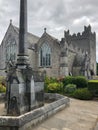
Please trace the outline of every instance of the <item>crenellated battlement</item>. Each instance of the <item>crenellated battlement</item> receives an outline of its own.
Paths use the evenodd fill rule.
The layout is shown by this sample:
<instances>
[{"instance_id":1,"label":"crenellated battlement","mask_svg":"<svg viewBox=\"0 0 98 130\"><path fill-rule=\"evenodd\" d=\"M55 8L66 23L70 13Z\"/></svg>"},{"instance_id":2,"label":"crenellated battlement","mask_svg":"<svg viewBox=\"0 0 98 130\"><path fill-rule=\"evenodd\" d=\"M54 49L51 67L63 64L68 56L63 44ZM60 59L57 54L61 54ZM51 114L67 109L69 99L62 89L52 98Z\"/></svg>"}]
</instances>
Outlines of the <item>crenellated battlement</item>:
<instances>
[{"instance_id":1,"label":"crenellated battlement","mask_svg":"<svg viewBox=\"0 0 98 130\"><path fill-rule=\"evenodd\" d=\"M91 26L90 25L88 26L84 26L84 31L82 33L78 32L77 34L75 33L71 35L69 30L65 31L64 32L64 38L65 36L67 43L69 40L69 42L73 40L79 40L86 39L90 39L94 41L96 37L96 33L91 31Z\"/></svg>"}]
</instances>

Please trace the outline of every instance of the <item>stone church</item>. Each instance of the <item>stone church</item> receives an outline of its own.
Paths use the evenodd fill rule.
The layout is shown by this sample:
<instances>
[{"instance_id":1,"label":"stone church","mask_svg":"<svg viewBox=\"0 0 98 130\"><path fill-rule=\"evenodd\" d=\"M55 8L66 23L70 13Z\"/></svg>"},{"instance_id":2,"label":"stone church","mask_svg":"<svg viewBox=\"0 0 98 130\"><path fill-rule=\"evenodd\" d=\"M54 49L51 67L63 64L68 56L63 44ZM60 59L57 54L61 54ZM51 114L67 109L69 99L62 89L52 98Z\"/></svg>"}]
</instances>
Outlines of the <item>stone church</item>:
<instances>
[{"instance_id":1,"label":"stone church","mask_svg":"<svg viewBox=\"0 0 98 130\"><path fill-rule=\"evenodd\" d=\"M76 76L77 75L83 75L88 77L89 79L91 75L96 75L96 32L92 33L90 24L88 27L84 26L84 31L81 33L79 33L71 35L69 29L68 31L64 31L64 36L59 40L56 38L47 33L46 29L44 29L44 32L41 37L36 36L30 33L27 34L28 39L25 48L28 52L29 57L30 65L33 69L33 70L40 71L45 71L46 75L52 77L58 77L70 75ZM0 46L0 75L4 75L6 74L5 72L7 67L10 62L14 64L17 60L18 49L19 33L19 28L18 28L12 24L12 21L10 21L10 23L6 33L4 37Z\"/></svg>"}]
</instances>

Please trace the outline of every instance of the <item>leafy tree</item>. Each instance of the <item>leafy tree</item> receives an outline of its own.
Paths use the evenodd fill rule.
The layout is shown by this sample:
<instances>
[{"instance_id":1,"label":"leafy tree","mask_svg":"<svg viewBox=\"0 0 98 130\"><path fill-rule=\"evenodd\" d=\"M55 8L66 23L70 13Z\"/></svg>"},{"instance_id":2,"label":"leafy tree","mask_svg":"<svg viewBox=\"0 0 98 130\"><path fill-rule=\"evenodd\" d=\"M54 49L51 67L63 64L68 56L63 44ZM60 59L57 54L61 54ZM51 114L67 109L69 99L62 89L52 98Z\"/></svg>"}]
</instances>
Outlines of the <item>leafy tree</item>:
<instances>
[{"instance_id":1,"label":"leafy tree","mask_svg":"<svg viewBox=\"0 0 98 130\"><path fill-rule=\"evenodd\" d=\"M98 62L97 64L97 76L98 74Z\"/></svg>"}]
</instances>

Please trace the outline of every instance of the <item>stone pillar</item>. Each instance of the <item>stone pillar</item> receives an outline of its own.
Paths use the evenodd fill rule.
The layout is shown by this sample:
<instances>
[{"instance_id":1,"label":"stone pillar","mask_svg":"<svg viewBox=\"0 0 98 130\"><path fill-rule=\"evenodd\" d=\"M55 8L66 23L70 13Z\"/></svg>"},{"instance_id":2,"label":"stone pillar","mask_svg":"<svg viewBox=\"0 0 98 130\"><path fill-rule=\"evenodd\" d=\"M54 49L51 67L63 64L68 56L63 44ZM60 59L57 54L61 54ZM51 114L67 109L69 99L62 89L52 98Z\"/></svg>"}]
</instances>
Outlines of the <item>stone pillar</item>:
<instances>
[{"instance_id":1,"label":"stone pillar","mask_svg":"<svg viewBox=\"0 0 98 130\"><path fill-rule=\"evenodd\" d=\"M42 80L40 84L40 81L37 75L36 79L38 79L37 81L37 85L35 84L33 76L34 72L33 71L31 67L30 69L29 62L27 52L27 0L20 0L20 22L19 39L19 52L17 62L15 66L11 65L7 73L7 109L7 114L10 115L17 116L15 115L20 115L31 110L40 106L44 105L44 85ZM36 89L37 88L39 89Z\"/></svg>"},{"instance_id":2,"label":"stone pillar","mask_svg":"<svg viewBox=\"0 0 98 130\"><path fill-rule=\"evenodd\" d=\"M60 76L68 76L68 63L67 50L63 51L62 50L60 57Z\"/></svg>"},{"instance_id":3,"label":"stone pillar","mask_svg":"<svg viewBox=\"0 0 98 130\"><path fill-rule=\"evenodd\" d=\"M21 0L20 5L20 24L19 37L19 54L24 55L26 52L27 47L26 49L25 47L27 43L27 0Z\"/></svg>"},{"instance_id":4,"label":"stone pillar","mask_svg":"<svg viewBox=\"0 0 98 130\"><path fill-rule=\"evenodd\" d=\"M19 37L19 52L17 62L18 65L28 65L29 64L28 61L28 54L27 56L28 52L27 53L28 49L27 36L27 0L21 0L20 3L20 22Z\"/></svg>"}]
</instances>

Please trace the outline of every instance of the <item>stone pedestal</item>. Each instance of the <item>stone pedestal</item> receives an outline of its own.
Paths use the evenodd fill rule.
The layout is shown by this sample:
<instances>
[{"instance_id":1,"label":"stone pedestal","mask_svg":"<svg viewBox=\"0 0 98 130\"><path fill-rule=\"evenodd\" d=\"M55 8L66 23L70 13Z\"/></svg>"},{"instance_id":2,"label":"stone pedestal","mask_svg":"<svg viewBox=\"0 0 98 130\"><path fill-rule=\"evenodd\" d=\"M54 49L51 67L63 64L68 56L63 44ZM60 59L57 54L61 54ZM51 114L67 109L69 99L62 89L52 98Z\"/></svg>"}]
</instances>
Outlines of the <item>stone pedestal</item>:
<instances>
[{"instance_id":1,"label":"stone pedestal","mask_svg":"<svg viewBox=\"0 0 98 130\"><path fill-rule=\"evenodd\" d=\"M7 80L8 85L7 90L7 101L8 99L7 106L7 114L10 115L16 116L32 110L41 106L44 105L44 83L42 77L38 79L38 76L33 76L33 72L31 68L28 68L24 66L18 66L16 67L11 67L10 69L7 78L8 76L8 82ZM36 73L38 73L37 71Z\"/></svg>"}]
</instances>

